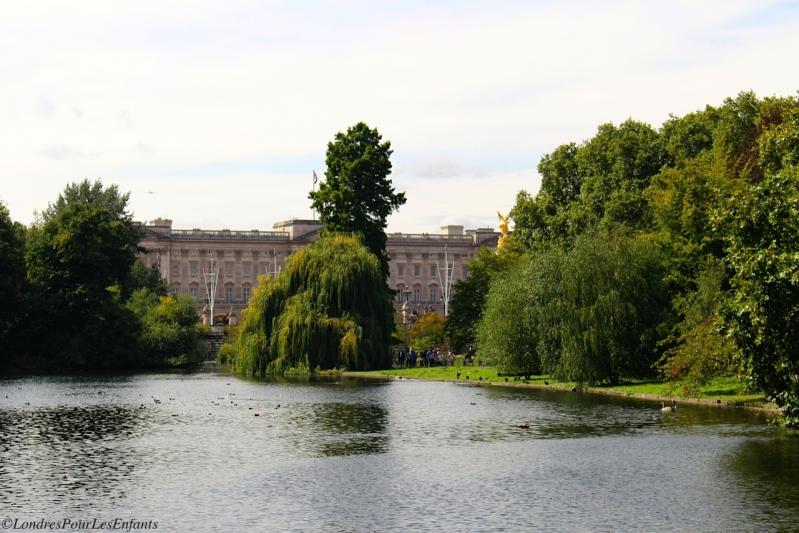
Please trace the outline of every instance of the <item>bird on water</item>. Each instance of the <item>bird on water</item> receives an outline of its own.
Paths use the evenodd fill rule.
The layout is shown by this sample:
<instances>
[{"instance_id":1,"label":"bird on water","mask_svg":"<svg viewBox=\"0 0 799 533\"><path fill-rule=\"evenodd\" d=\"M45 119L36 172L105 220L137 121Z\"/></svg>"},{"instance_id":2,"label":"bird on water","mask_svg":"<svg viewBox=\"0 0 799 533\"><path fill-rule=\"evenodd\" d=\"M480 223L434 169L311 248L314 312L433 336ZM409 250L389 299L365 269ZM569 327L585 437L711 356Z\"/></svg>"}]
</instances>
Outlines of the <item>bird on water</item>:
<instances>
[{"instance_id":1,"label":"bird on water","mask_svg":"<svg viewBox=\"0 0 799 533\"><path fill-rule=\"evenodd\" d=\"M672 405L670 406L666 406L664 402L661 402L661 411L664 412L672 412L676 411L677 406L676 404L676 400L672 400Z\"/></svg>"}]
</instances>

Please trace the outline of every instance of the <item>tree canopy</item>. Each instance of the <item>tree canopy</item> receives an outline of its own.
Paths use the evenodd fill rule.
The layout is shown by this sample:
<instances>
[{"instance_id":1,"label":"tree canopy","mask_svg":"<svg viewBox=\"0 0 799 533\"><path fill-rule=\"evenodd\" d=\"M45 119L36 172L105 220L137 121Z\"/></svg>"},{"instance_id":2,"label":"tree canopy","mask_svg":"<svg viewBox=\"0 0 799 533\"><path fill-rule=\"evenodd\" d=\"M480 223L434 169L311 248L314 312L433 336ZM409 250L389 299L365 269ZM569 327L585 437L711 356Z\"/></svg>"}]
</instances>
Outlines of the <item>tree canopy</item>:
<instances>
[{"instance_id":1,"label":"tree canopy","mask_svg":"<svg viewBox=\"0 0 799 533\"><path fill-rule=\"evenodd\" d=\"M26 313L25 296L24 229L21 225L12 221L6 207L0 202L0 303L0 345L5 347L0 355L0 365L4 364L1 359L8 356L15 338L12 332Z\"/></svg>"},{"instance_id":2,"label":"tree canopy","mask_svg":"<svg viewBox=\"0 0 799 533\"><path fill-rule=\"evenodd\" d=\"M468 263L468 276L454 285L449 306L449 314L445 323L445 330L450 341L456 350L463 350L475 343L476 327L482 315L490 285L495 275L508 269L517 256L511 252L498 254L488 248L484 248L479 250L475 257Z\"/></svg>"},{"instance_id":3,"label":"tree canopy","mask_svg":"<svg viewBox=\"0 0 799 533\"><path fill-rule=\"evenodd\" d=\"M56 370L147 367L196 362L199 353L196 335L197 312L192 304L179 300L164 300L166 289L157 270L147 268L136 258L142 231L127 210L128 195L120 193L116 186L105 187L102 183L85 181L69 184L55 202L49 205L40 218L26 233L24 264L26 290L24 301L16 311L22 310L26 319L15 323L13 354L5 364L6 369ZM3 218L0 210L0 241L3 237ZM4 258L0 245L0 261Z\"/></svg>"},{"instance_id":4,"label":"tree canopy","mask_svg":"<svg viewBox=\"0 0 799 533\"><path fill-rule=\"evenodd\" d=\"M725 301L723 310L725 327L739 347L742 366L748 378L755 384L776 397L785 410L786 417L792 425L799 425L799 338L796 334L799 330L799 167L791 166L766 177L752 189L737 194L728 200L727 209L716 223L728 228L726 263L732 272L730 297Z\"/></svg>"},{"instance_id":5,"label":"tree canopy","mask_svg":"<svg viewBox=\"0 0 799 533\"><path fill-rule=\"evenodd\" d=\"M342 368L357 370L384 368L391 365L390 345L393 322L393 308L384 291L385 283L377 258L362 245L358 237L332 233L290 256L284 270L275 278L262 277L251 299L233 342L225 346L222 355L230 360L237 371L247 374L283 373L290 368L307 370Z\"/></svg>"},{"instance_id":6,"label":"tree canopy","mask_svg":"<svg viewBox=\"0 0 799 533\"><path fill-rule=\"evenodd\" d=\"M385 232L387 217L406 202L405 193L396 193L389 177L392 167L390 159L392 153L390 141L382 142L382 137L376 129L369 128L365 123L359 122L343 133L339 132L327 146L325 179L321 182L318 190L309 194L314 209L318 211L326 231L360 235L365 246L378 257L384 278L388 277L388 258L385 251L387 238Z\"/></svg>"},{"instance_id":7,"label":"tree canopy","mask_svg":"<svg viewBox=\"0 0 799 533\"><path fill-rule=\"evenodd\" d=\"M716 374L740 372L778 401L790 424L799 425L796 349L792 342L799 296L795 288L798 249L794 200L799 159L799 103L796 98L762 97L748 92L681 117L671 116L659 130L633 120L600 126L594 138L562 145L540 159L541 189L535 196L521 190L511 214L515 224L510 247L523 256L513 272L529 281L521 287L510 274L495 276L479 328L478 343L498 361L529 368L555 360L562 362L554 371L573 380L615 379L626 374L646 374L654 356L663 354L656 367L670 378L702 382ZM543 308L532 306L540 283L564 289L554 297L559 307L546 310L560 320L556 337L561 344L549 359L538 346L537 325L524 329L524 320L536 322ZM503 325L494 308L503 302L530 310L527 319ZM526 269L545 258L562 257L562 266L542 281ZM511 352L496 335L507 325L509 335L516 335L527 358Z\"/></svg>"},{"instance_id":8,"label":"tree canopy","mask_svg":"<svg viewBox=\"0 0 799 533\"><path fill-rule=\"evenodd\" d=\"M663 313L668 309L662 278L662 263L659 249L648 241L616 233L579 236L572 250L565 252L554 246L522 258L492 284L477 334L478 348L482 355L507 371L529 373L548 371L565 380L591 384L605 382L616 384L623 377L647 374L657 357L656 344L662 334Z\"/></svg>"},{"instance_id":9,"label":"tree canopy","mask_svg":"<svg viewBox=\"0 0 799 533\"><path fill-rule=\"evenodd\" d=\"M434 311L430 311L421 314L413 323L410 330L411 347L417 350L426 350L432 348L442 347L445 342L445 330L446 318Z\"/></svg>"},{"instance_id":10,"label":"tree canopy","mask_svg":"<svg viewBox=\"0 0 799 533\"><path fill-rule=\"evenodd\" d=\"M46 209L40 222L31 229L27 252L27 275L37 302L36 306L39 312L35 318L42 332L39 339L48 341L41 353L59 366L115 366L131 360L135 321L121 304L120 293L134 263L141 231L126 210L128 195L121 195L115 186L105 188L100 181L91 184L86 180L78 184L70 184L55 202Z\"/></svg>"}]
</instances>

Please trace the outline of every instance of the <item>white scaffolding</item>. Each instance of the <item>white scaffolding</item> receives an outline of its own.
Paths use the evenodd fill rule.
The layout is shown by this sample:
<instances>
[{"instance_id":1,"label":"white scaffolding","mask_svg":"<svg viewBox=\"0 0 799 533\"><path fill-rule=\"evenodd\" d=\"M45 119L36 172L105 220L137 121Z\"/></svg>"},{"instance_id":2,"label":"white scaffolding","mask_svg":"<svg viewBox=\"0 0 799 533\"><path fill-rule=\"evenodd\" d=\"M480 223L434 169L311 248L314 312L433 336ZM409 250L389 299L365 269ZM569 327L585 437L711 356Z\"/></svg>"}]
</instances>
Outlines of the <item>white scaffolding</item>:
<instances>
[{"instance_id":1,"label":"white scaffolding","mask_svg":"<svg viewBox=\"0 0 799 533\"><path fill-rule=\"evenodd\" d=\"M454 273L455 265L454 259L451 264L448 259L448 253L446 245L444 251L444 277L442 281L442 269L440 265L437 265L437 275L442 288L442 297L444 304L444 317L448 316L448 305L450 297L453 277Z\"/></svg>"},{"instance_id":2,"label":"white scaffolding","mask_svg":"<svg viewBox=\"0 0 799 533\"><path fill-rule=\"evenodd\" d=\"M209 251L209 260L202 270L207 300L207 304L210 311L210 325L214 325L214 307L216 296L218 281L218 269L215 261Z\"/></svg>"}]
</instances>

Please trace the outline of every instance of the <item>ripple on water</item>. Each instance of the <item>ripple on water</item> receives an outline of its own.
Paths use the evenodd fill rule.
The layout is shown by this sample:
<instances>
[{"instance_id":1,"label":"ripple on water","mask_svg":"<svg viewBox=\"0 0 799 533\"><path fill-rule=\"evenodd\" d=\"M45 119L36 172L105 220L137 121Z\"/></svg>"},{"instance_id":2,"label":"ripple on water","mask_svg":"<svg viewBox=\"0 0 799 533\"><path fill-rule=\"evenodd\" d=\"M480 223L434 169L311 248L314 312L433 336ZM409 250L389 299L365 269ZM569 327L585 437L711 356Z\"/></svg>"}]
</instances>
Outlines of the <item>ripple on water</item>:
<instances>
[{"instance_id":1,"label":"ripple on water","mask_svg":"<svg viewBox=\"0 0 799 533\"><path fill-rule=\"evenodd\" d=\"M649 530L792 529L799 521L799 445L754 415L737 411L687 406L665 417L653 403L573 394L418 382L298 381L245 381L218 374L171 374L100 378L42 378L0 381L0 397L9 396L0 409L0 505L10 512L47 516L72 512L102 514L123 512L160 520L166 530L462 530L577 529Z\"/></svg>"}]
</instances>

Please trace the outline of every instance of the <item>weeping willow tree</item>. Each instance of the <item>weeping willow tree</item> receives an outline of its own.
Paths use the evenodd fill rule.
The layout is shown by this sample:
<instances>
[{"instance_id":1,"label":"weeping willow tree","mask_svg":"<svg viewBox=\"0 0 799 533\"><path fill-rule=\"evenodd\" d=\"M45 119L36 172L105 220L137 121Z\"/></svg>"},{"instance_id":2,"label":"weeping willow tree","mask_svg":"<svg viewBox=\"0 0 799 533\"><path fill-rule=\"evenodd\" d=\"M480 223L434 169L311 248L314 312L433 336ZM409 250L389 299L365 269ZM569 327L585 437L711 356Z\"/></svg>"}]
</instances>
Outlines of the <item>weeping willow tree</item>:
<instances>
[{"instance_id":1,"label":"weeping willow tree","mask_svg":"<svg viewBox=\"0 0 799 533\"><path fill-rule=\"evenodd\" d=\"M390 345L393 322L392 307L383 279L378 258L367 250L356 237L335 233L290 256L283 272L274 279L262 278L251 299L235 338L222 349L221 357L231 363L236 372L250 374L282 373L291 368L318 369L344 368L354 370L382 368L391 365Z\"/></svg>"},{"instance_id":2,"label":"weeping willow tree","mask_svg":"<svg viewBox=\"0 0 799 533\"><path fill-rule=\"evenodd\" d=\"M652 365L657 359L657 341L665 335L668 322L668 300L663 282L662 257L658 248L646 238L632 238L620 232L603 235L583 235L576 240L574 249L568 253L562 276L561 355L556 374L566 380L589 384L603 382L615 385L625 376L644 376L652 372Z\"/></svg>"},{"instance_id":3,"label":"weeping willow tree","mask_svg":"<svg viewBox=\"0 0 799 533\"><path fill-rule=\"evenodd\" d=\"M587 235L576 238L573 250L566 252L554 247L524 256L508 272L492 280L484 312L477 329L477 342L480 356L506 371L524 373L548 372L563 380L589 384L605 382L616 384L625 376L644 376L652 372L651 364L657 359L657 342L668 328L668 301L663 283L662 259L658 248L645 237L636 238L620 233Z\"/></svg>"},{"instance_id":4,"label":"weeping willow tree","mask_svg":"<svg viewBox=\"0 0 799 533\"><path fill-rule=\"evenodd\" d=\"M560 360L560 337L563 295L561 272L565 264L565 254L556 248L534 255L524 256L507 271L495 276L487 296L484 313L476 329L476 338L480 359L495 365L505 372L531 374L556 371Z\"/></svg>"}]
</instances>

